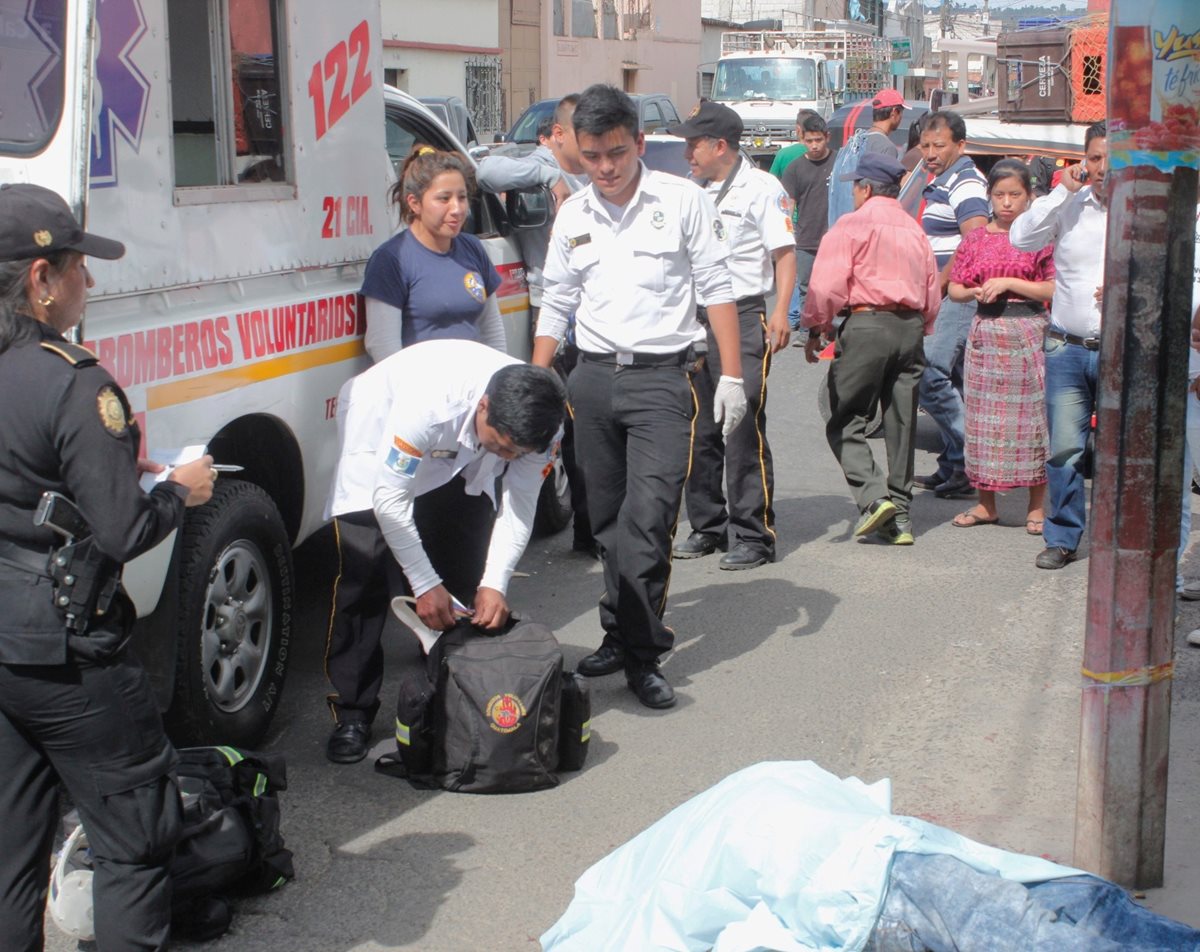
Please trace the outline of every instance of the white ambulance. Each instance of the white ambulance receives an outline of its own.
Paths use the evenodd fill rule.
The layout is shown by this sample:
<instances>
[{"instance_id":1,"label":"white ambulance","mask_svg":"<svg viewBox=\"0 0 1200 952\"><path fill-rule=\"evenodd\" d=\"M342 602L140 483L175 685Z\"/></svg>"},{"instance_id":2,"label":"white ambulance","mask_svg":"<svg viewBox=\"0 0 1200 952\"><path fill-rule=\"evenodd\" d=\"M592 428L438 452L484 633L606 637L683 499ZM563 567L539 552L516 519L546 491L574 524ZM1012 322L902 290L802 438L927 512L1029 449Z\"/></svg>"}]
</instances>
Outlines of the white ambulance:
<instances>
[{"instance_id":1,"label":"white ambulance","mask_svg":"<svg viewBox=\"0 0 1200 952\"><path fill-rule=\"evenodd\" d=\"M184 530L126 568L125 583L139 610L138 644L177 740L254 745L262 739L278 702L292 648L294 597L291 549L318 528L336 452L335 398L343 381L369 365L363 348L364 308L358 293L367 256L397 225L386 196L395 176L391 160L418 138L441 148L462 148L426 109L402 93L388 92L386 119L377 0L0 0L0 181L32 181L62 193L97 232L126 242L123 260L89 262L96 283L80 336L126 390L142 429L144 453L154 459L182 447L204 443L218 462L244 467L219 481L211 504L190 511ZM485 240L504 281L499 293L513 352L527 356L530 330L525 273L498 200L482 195L474 209L471 228Z\"/></svg>"}]
</instances>

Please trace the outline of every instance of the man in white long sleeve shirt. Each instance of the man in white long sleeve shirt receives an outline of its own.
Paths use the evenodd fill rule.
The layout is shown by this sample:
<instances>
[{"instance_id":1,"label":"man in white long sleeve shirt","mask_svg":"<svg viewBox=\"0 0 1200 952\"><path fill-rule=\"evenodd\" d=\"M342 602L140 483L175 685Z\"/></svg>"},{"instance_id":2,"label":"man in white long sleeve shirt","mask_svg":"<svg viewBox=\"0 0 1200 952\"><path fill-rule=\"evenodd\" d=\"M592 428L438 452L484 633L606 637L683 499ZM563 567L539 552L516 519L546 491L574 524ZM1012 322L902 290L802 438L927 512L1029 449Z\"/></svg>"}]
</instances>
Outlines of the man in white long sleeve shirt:
<instances>
[{"instance_id":1,"label":"man in white long sleeve shirt","mask_svg":"<svg viewBox=\"0 0 1200 952\"><path fill-rule=\"evenodd\" d=\"M577 142L571 123L578 95L570 94L559 101L555 109L550 139L527 156L514 157L493 155L482 158L476 170L476 183L484 190L496 193L542 185L551 190L556 206L587 183L579 158ZM542 274L554 216L550 214L544 227L517 229L515 233L524 260L534 322L541 304L543 280Z\"/></svg>"},{"instance_id":2,"label":"man in white long sleeve shirt","mask_svg":"<svg viewBox=\"0 0 1200 952\"><path fill-rule=\"evenodd\" d=\"M1074 561L1086 526L1086 502L1083 457L1097 397L1101 310L1100 293L1103 285L1107 219L1106 177L1108 154L1105 123L1090 126L1085 135L1085 162L1065 169L1057 188L1038 200L1012 223L1009 239L1018 250L1033 251L1054 243L1055 284L1050 323L1045 335L1046 405L1050 444L1046 466L1049 498L1043 532L1045 548L1036 558L1038 568L1059 569Z\"/></svg>"},{"instance_id":3,"label":"man in white long sleeve shirt","mask_svg":"<svg viewBox=\"0 0 1200 952\"><path fill-rule=\"evenodd\" d=\"M696 184L672 175L649 171L639 159L645 149L636 108L627 95L611 86L593 85L582 93L573 118L582 161L592 183L572 196L559 211L547 256L544 293L534 346L534 363L548 367L574 313L580 360L568 381L582 466L588 481L588 511L602 557L606 590L599 607L605 635L601 647L578 664L579 673L594 677L625 669L628 684L644 705L661 709L675 704L674 691L659 670L658 659L673 646L674 634L663 622L670 571L670 552L690 457L694 397L684 365L686 351L701 329L696 319L697 292L703 295L723 371L714 398L714 419L723 422L726 439L746 412L736 305L726 261L729 253L725 229L712 202Z\"/></svg>"},{"instance_id":4,"label":"man in white long sleeve shirt","mask_svg":"<svg viewBox=\"0 0 1200 952\"><path fill-rule=\"evenodd\" d=\"M456 623L452 597L473 608L473 624L496 631L508 620L507 585L529 539L542 480L552 466L565 410L565 394L557 376L476 342L449 340L424 342L402 350L344 384L338 398L339 458L325 514L333 518L339 561L325 666L335 692L328 697L336 724L326 750L330 761L349 764L365 757L382 679L381 634L392 596L408 591L416 597L416 612L427 627L442 631ZM410 672L422 664L415 639L404 667Z\"/></svg>"}]
</instances>

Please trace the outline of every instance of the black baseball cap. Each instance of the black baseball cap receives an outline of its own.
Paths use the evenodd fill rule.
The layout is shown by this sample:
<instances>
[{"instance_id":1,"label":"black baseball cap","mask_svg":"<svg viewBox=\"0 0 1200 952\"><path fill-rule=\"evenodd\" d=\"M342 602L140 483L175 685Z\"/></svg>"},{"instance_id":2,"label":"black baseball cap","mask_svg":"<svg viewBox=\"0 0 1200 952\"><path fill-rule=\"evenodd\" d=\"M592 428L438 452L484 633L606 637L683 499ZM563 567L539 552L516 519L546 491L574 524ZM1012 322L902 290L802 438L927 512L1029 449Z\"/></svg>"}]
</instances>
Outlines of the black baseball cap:
<instances>
[{"instance_id":1,"label":"black baseball cap","mask_svg":"<svg viewBox=\"0 0 1200 952\"><path fill-rule=\"evenodd\" d=\"M721 139L736 143L740 140L744 128L741 117L731 108L710 100L706 100L698 105L683 123L667 130L672 135L685 138L706 137Z\"/></svg>"},{"instance_id":2,"label":"black baseball cap","mask_svg":"<svg viewBox=\"0 0 1200 952\"><path fill-rule=\"evenodd\" d=\"M126 248L121 242L91 234L83 230L64 199L52 190L30 183L7 183L0 186L0 260L9 261L36 258L70 249L85 255L111 260L121 258Z\"/></svg>"},{"instance_id":3,"label":"black baseball cap","mask_svg":"<svg viewBox=\"0 0 1200 952\"><path fill-rule=\"evenodd\" d=\"M886 185L888 184L899 185L907 170L898 160L883 153L869 152L861 156L856 168L851 172L844 173L839 176L840 181L851 181L866 180Z\"/></svg>"}]
</instances>

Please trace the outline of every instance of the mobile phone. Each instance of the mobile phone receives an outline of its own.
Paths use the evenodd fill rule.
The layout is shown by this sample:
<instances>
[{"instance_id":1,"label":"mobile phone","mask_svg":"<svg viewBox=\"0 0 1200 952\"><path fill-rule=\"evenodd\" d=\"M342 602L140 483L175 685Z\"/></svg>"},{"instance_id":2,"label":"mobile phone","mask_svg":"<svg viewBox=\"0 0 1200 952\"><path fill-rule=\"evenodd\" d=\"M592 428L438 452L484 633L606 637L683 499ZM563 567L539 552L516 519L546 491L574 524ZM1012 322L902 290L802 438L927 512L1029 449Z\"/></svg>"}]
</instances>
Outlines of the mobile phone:
<instances>
[{"instance_id":1,"label":"mobile phone","mask_svg":"<svg viewBox=\"0 0 1200 952\"><path fill-rule=\"evenodd\" d=\"M1082 184L1086 184L1089 180L1089 176L1088 172L1086 168L1082 168L1078 177L1078 181Z\"/></svg>"},{"instance_id":2,"label":"mobile phone","mask_svg":"<svg viewBox=\"0 0 1200 952\"><path fill-rule=\"evenodd\" d=\"M47 491L42 494L33 518L34 526L46 526L69 540L77 540L90 535L90 528L74 504L68 499L57 492Z\"/></svg>"}]
</instances>

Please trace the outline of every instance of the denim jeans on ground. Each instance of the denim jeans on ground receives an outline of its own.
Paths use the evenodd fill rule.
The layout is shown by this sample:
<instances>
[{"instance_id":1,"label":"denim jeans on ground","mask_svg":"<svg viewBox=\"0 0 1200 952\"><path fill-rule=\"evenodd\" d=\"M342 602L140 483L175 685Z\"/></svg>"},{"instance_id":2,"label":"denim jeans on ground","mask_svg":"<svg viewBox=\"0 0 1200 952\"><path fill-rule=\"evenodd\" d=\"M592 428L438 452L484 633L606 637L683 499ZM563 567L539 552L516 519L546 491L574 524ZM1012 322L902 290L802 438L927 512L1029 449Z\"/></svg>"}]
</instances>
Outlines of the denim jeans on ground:
<instances>
[{"instance_id":1,"label":"denim jeans on ground","mask_svg":"<svg viewBox=\"0 0 1200 952\"><path fill-rule=\"evenodd\" d=\"M1200 400L1190 388L1192 381L1189 381L1189 388L1186 398L1186 413L1184 467L1182 490L1182 507L1179 549L1177 555L1177 564L1181 564L1188 545L1191 527L1191 493L1193 468L1200 469L1200 461L1192 455L1200 451ZM1177 572L1176 591L1181 590L1185 581L1181 572Z\"/></svg>"},{"instance_id":2,"label":"denim jeans on ground","mask_svg":"<svg viewBox=\"0 0 1200 952\"><path fill-rule=\"evenodd\" d=\"M815 258L815 252L804 250L797 248L795 253L796 259L796 278L788 313L789 325L793 331L799 329L801 312L805 300Z\"/></svg>"},{"instance_id":3,"label":"denim jeans on ground","mask_svg":"<svg viewBox=\"0 0 1200 952\"><path fill-rule=\"evenodd\" d=\"M1083 456L1096 404L1099 351L1046 337L1044 345L1046 376L1046 404L1050 446L1046 465L1048 492L1048 504L1043 531L1044 545L1074 551L1078 548L1085 529L1087 500L1083 470Z\"/></svg>"},{"instance_id":4,"label":"denim jeans on ground","mask_svg":"<svg viewBox=\"0 0 1200 952\"><path fill-rule=\"evenodd\" d=\"M977 870L952 856L897 852L892 858L886 895L874 930L865 948L871 952L961 952L965 950L1021 950L1025 952L1155 952L1198 948L1200 931L1138 906L1121 887L1088 874L1026 885Z\"/></svg>"},{"instance_id":5,"label":"denim jeans on ground","mask_svg":"<svg viewBox=\"0 0 1200 952\"><path fill-rule=\"evenodd\" d=\"M919 405L937 423L944 446L938 457L938 474L947 479L964 471L964 439L965 411L963 397L960 389L965 345L976 309L975 302L955 302L946 296L940 307L933 333L924 339L926 362L919 393Z\"/></svg>"}]
</instances>

